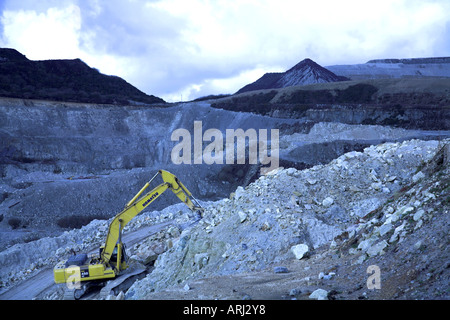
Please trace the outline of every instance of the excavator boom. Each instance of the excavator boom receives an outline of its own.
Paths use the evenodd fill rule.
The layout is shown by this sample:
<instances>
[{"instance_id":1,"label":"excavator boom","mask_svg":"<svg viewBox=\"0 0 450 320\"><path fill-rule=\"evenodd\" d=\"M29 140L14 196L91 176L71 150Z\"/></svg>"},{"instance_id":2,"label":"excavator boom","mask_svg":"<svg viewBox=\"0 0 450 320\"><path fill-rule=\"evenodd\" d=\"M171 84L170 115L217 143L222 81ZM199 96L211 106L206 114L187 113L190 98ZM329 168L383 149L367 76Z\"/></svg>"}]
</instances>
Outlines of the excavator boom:
<instances>
[{"instance_id":1,"label":"excavator boom","mask_svg":"<svg viewBox=\"0 0 450 320\"><path fill-rule=\"evenodd\" d=\"M159 170L157 174L148 182L144 186L128 203L124 210L115 216L110 225L108 233L102 253L102 260L108 264L114 249L120 238L121 233L126 224L155 200L168 189L171 189L177 197L193 211L202 211L203 209L185 186L180 182L176 176L169 172L164 170ZM139 198L149 186L150 184L160 173L164 182L159 185L143 196Z\"/></svg>"}]
</instances>

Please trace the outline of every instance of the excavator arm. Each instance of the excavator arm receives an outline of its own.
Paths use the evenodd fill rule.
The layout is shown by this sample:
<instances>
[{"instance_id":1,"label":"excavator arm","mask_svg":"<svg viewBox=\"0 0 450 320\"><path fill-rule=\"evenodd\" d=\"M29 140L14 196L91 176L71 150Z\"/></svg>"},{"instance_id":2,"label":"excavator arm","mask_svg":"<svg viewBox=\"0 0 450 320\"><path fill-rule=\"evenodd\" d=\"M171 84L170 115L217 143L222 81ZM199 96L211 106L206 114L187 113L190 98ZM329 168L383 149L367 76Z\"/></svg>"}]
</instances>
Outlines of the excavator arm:
<instances>
[{"instance_id":1,"label":"excavator arm","mask_svg":"<svg viewBox=\"0 0 450 320\"><path fill-rule=\"evenodd\" d=\"M147 207L163 193L168 189L171 189L177 197L193 211L198 211L202 213L203 209L185 186L180 182L176 176L165 170L159 170L157 174L148 182L144 186L128 203L122 212L118 213L111 222L103 250L101 254L101 258L106 264L110 261L113 251L117 244L121 245L121 236L123 228L138 214ZM150 184L160 173L164 182L159 185L143 196L139 198L149 186Z\"/></svg>"}]
</instances>

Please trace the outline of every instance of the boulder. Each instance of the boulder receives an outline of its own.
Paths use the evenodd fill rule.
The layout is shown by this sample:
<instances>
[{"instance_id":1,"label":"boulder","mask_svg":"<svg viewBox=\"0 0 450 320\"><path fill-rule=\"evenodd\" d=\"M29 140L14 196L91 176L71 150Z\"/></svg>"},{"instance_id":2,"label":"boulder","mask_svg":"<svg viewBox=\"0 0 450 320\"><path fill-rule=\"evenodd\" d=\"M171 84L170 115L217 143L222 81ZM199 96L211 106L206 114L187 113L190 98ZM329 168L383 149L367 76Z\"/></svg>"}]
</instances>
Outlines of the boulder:
<instances>
[{"instance_id":1,"label":"boulder","mask_svg":"<svg viewBox=\"0 0 450 320\"><path fill-rule=\"evenodd\" d=\"M282 266L278 266L274 268L274 272L277 273L286 273L290 272L288 270L288 268Z\"/></svg>"},{"instance_id":2,"label":"boulder","mask_svg":"<svg viewBox=\"0 0 450 320\"><path fill-rule=\"evenodd\" d=\"M322 289L317 289L309 295L310 300L311 299L322 300L328 300L328 292L326 290Z\"/></svg>"},{"instance_id":3,"label":"boulder","mask_svg":"<svg viewBox=\"0 0 450 320\"><path fill-rule=\"evenodd\" d=\"M370 247L367 251L367 254L370 256L374 256L385 253L384 252L383 249L385 249L388 245L387 241L385 240L382 241Z\"/></svg>"},{"instance_id":4,"label":"boulder","mask_svg":"<svg viewBox=\"0 0 450 320\"><path fill-rule=\"evenodd\" d=\"M325 207L330 207L334 202L333 198L329 197L325 198L322 202L322 205Z\"/></svg>"},{"instance_id":5,"label":"boulder","mask_svg":"<svg viewBox=\"0 0 450 320\"><path fill-rule=\"evenodd\" d=\"M305 244L299 244L292 247L291 246L291 251L292 251L296 259L300 260L301 259L308 253L309 249L309 247Z\"/></svg>"}]
</instances>

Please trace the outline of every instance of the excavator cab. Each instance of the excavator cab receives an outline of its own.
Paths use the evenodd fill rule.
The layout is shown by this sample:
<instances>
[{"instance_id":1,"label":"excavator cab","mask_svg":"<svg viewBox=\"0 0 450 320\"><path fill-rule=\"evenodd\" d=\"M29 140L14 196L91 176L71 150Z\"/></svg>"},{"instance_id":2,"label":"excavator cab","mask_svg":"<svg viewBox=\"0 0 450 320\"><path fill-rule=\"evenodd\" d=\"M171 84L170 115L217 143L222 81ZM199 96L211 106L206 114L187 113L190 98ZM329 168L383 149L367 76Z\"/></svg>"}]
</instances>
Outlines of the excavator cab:
<instances>
[{"instance_id":1,"label":"excavator cab","mask_svg":"<svg viewBox=\"0 0 450 320\"><path fill-rule=\"evenodd\" d=\"M120 253L120 255L118 254L119 250L119 245L114 248L111 258L110 262L111 262L117 266L118 261L119 263L118 259L120 259L120 268L118 269L122 270L126 269L128 266L128 257L126 253L126 251L125 244L122 243L120 247L121 248Z\"/></svg>"},{"instance_id":2,"label":"excavator cab","mask_svg":"<svg viewBox=\"0 0 450 320\"><path fill-rule=\"evenodd\" d=\"M125 270L128 266L128 256L126 252L126 248L124 243L119 244L118 242L117 244L113 250L109 262L111 266L119 270ZM101 246L99 250L99 256L101 256L105 246ZM120 263L119 268L117 266L118 259L120 259ZM121 255L118 255L119 250L119 246L121 248L120 251Z\"/></svg>"}]
</instances>

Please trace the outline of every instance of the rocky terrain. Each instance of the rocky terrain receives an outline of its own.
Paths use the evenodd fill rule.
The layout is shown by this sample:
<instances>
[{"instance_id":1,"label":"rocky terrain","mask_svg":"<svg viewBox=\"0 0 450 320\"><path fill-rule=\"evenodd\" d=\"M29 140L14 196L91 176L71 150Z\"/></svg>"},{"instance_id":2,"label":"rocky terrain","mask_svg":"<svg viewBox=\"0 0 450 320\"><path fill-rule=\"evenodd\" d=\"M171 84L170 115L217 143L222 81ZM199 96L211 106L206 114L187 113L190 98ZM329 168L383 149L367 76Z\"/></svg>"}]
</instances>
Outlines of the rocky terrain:
<instances>
[{"instance_id":1,"label":"rocky terrain","mask_svg":"<svg viewBox=\"0 0 450 320\"><path fill-rule=\"evenodd\" d=\"M326 66L327 69L338 75L347 77L353 80L372 79L406 78L442 77L450 77L450 57L436 57L434 58L395 59L379 59L371 60L364 64L342 65L338 65Z\"/></svg>"},{"instance_id":2,"label":"rocky terrain","mask_svg":"<svg viewBox=\"0 0 450 320\"><path fill-rule=\"evenodd\" d=\"M162 108L129 107L90 105L10 99L3 99L0 106L0 172L1 176L0 185L0 242L4 248L20 242L29 242L45 236L55 236L71 227L79 227L94 219L107 219L115 215L154 174L159 168L175 173L197 198L204 200L217 200L226 197L240 186L245 186L259 177L260 165L241 164L174 164L171 160L171 152L177 141L171 141L171 133L178 128L185 128L193 133L194 120L203 121L203 132L213 127L225 134L226 129L279 129L279 166L301 169L328 162L345 153L354 150L359 151L373 144L389 141L402 141L415 138L426 139L441 139L450 136L448 131L411 130L370 125L351 125L325 122L316 123L302 119L283 119L211 108L207 102L188 103ZM153 210L162 209L179 200L169 193L160 198L154 205Z\"/></svg>"},{"instance_id":3,"label":"rocky terrain","mask_svg":"<svg viewBox=\"0 0 450 320\"><path fill-rule=\"evenodd\" d=\"M39 102L22 106L17 100L4 100L2 111L3 156L2 175L2 239L4 251L0 252L2 294L36 279L46 289L32 297L39 299L61 299L63 287L52 285L51 268L56 262L68 256L72 249L78 252L96 249L105 238L109 220L159 167L174 171L201 201L206 210L204 218L195 225L183 204L177 204L169 197L135 219L127 226L126 233L162 223L169 224L128 248L131 258L151 266L149 275L120 296L127 299L166 298L224 299L233 298L265 298L278 299L307 298L317 289L325 290L328 298L355 299L362 297L383 298L447 298L448 277L444 242L447 229L448 187L448 132L412 130L371 125L351 125L339 123L310 123L299 120L285 120L215 109L202 102L151 110L137 108L109 109L79 105L55 105ZM148 158L140 168L122 158L112 158L114 152L102 146L107 129L117 145L130 148L119 154L130 154L129 161L134 161L139 155L154 156L168 155L172 145L167 130L158 129L157 122L167 128L188 127L195 118L223 130L231 124L237 128L280 127L280 160L297 167L279 169L265 176L246 177L232 170L224 170L225 166L210 166L207 172L202 165L176 168L168 159ZM396 280L396 251L412 257L407 272L420 279L415 283L420 289L410 291L405 282L392 289L392 293L365 290L366 266L374 264L381 268L382 275ZM55 225L55 217L97 217L102 213L102 220L94 220L80 229L67 229ZM162 153L153 153L150 145L137 152L135 146L142 145L159 131ZM417 256L438 257L423 273ZM85 149L66 149L69 138L78 139L73 145L83 145ZM181 110L188 109L192 118L181 118ZM35 122L25 115L31 113L41 121ZM13 218L21 219L14 229ZM49 277L40 277L47 269ZM404 295L405 290L417 296ZM95 149L98 154L88 158ZM48 124L60 123L60 127Z\"/></svg>"},{"instance_id":4,"label":"rocky terrain","mask_svg":"<svg viewBox=\"0 0 450 320\"><path fill-rule=\"evenodd\" d=\"M259 166L225 164L205 165L172 164L171 152L177 141L171 141L171 134L175 129L184 128L193 132L194 120L203 121L203 132L211 128L216 128L225 134L226 129L271 128L286 127L281 132L303 128L301 120L276 119L248 114L228 112L211 108L207 103L196 103L157 108L91 105L10 99L2 99L0 106L0 195L1 232L0 241L4 247L16 241L28 241L47 235L54 235L65 230L65 219L97 218L106 219L116 214L159 169L165 169L177 175L199 199L216 199L226 196L240 185L245 185L254 180L259 172ZM165 194L155 205L154 209L161 209L178 199Z\"/></svg>"},{"instance_id":5,"label":"rocky terrain","mask_svg":"<svg viewBox=\"0 0 450 320\"><path fill-rule=\"evenodd\" d=\"M448 106L450 102L450 78L426 77L414 78L372 79L334 82L246 92L227 97L220 98L210 102L213 107L232 111L241 111L281 118L300 119L315 122L338 122L350 124L367 124L416 129L437 130L448 130L450 126L450 110Z\"/></svg>"},{"instance_id":6,"label":"rocky terrain","mask_svg":"<svg viewBox=\"0 0 450 320\"><path fill-rule=\"evenodd\" d=\"M450 197L449 178L450 140L438 141L409 140L401 143L387 143L347 153L328 163L301 170L280 168L256 180L245 188L239 186L228 198L216 201L201 201L206 210L203 219L193 225L184 204L172 205L161 211L149 211L138 216L126 227L125 234L143 227L164 222L171 222L167 227L128 248L130 257L134 260L154 266L146 278L137 282L127 291L109 299L448 299L449 275L448 237ZM2 286L4 291L25 282L70 254L72 249L79 252L98 246L104 238L108 225L107 221L95 220L83 228L66 232L60 236L42 239L14 246L0 253ZM35 298L42 299L61 299L63 287L54 285L50 274L47 284L51 288ZM378 290L369 286L368 266L378 266L381 277L381 286Z\"/></svg>"},{"instance_id":7,"label":"rocky terrain","mask_svg":"<svg viewBox=\"0 0 450 320\"><path fill-rule=\"evenodd\" d=\"M133 284L128 290L109 295L106 299L283 299L449 299L448 211L450 204L449 174L450 144L450 101L449 78L421 77L411 79L399 77L294 85L285 78L289 86L185 103L142 105L138 103L86 103L0 97L0 299L58 300L63 298L64 286L53 284L53 265L75 252L94 252L104 242L110 220L160 168L175 173L206 209L202 219L198 221L173 194L166 193L125 227L124 239L131 262L146 266L147 275ZM178 128L190 134L188 145L206 150L212 141L204 134L209 128L226 138L227 130L255 130L261 139L261 129L268 130L268 139L262 145L277 148L277 168L264 175L262 163L250 163L248 152L244 164L232 163L208 164L195 152L187 157L190 163L174 164L173 149L181 141L171 136ZM373 61L368 64L405 65L448 63L440 59L431 61ZM25 63L24 57L9 52L0 64L16 59ZM101 299L97 291L84 299ZM247 152L254 140L249 137L245 142ZM302 69L300 63L290 71ZM224 158L229 151L225 143ZM271 134L276 128L278 137Z\"/></svg>"},{"instance_id":8,"label":"rocky terrain","mask_svg":"<svg viewBox=\"0 0 450 320\"><path fill-rule=\"evenodd\" d=\"M325 291L318 297L339 299L352 298L379 298L448 299L449 272L448 239L449 180L448 175L449 146L435 141L425 142L415 140L402 143L386 144L370 147L361 152L350 152L323 166L316 166L306 170L282 169L260 178L246 188L239 188L227 199L207 204L204 218L197 226L181 233L170 249L159 257L155 264L155 270L144 279L138 282L125 294L125 298L136 299L164 297L220 299L244 299L246 294L253 299L276 298L310 298L317 288ZM368 265L377 265L381 271L381 290L370 290L366 285L367 275L366 270ZM262 281L256 289L252 285L252 279ZM211 279L214 284L210 290L204 290ZM237 281L244 278L246 284Z\"/></svg>"},{"instance_id":9,"label":"rocky terrain","mask_svg":"<svg viewBox=\"0 0 450 320\"><path fill-rule=\"evenodd\" d=\"M340 81L378 79L413 79L436 78L446 78L450 77L450 57L436 57L432 58L398 59L377 59L371 60L364 64L340 65L334 65L323 67L310 59L304 59L294 66L285 72L271 73L266 73L262 77L238 90L235 94L258 90L283 88L295 86L301 86L320 83L331 83Z\"/></svg>"},{"instance_id":10,"label":"rocky terrain","mask_svg":"<svg viewBox=\"0 0 450 320\"><path fill-rule=\"evenodd\" d=\"M236 92L237 94L250 91L266 89L282 88L299 85L305 85L317 83L322 83L342 81L350 80L349 78L338 76L332 72L322 67L310 59L305 59L300 62L285 72L281 73L266 73L259 79L252 83L245 86Z\"/></svg>"}]
</instances>

